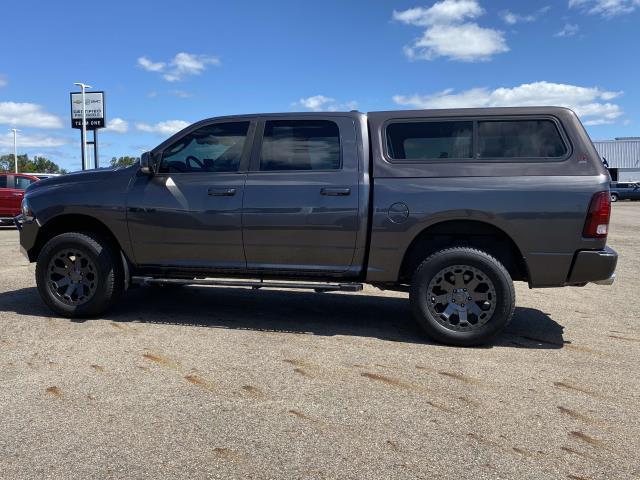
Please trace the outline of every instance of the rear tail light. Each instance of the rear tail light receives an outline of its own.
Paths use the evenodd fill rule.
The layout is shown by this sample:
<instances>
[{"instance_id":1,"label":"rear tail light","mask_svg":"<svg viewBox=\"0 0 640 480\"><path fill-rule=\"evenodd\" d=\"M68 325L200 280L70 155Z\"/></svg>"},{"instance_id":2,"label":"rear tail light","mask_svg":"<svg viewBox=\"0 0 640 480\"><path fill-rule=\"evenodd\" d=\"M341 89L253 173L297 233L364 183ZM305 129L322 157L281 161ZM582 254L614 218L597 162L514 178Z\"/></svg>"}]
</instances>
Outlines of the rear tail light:
<instances>
[{"instance_id":1,"label":"rear tail light","mask_svg":"<svg viewBox=\"0 0 640 480\"><path fill-rule=\"evenodd\" d=\"M583 237L594 238L606 238L608 233L611 208L611 201L609 191L595 193L591 200L583 232Z\"/></svg>"}]
</instances>

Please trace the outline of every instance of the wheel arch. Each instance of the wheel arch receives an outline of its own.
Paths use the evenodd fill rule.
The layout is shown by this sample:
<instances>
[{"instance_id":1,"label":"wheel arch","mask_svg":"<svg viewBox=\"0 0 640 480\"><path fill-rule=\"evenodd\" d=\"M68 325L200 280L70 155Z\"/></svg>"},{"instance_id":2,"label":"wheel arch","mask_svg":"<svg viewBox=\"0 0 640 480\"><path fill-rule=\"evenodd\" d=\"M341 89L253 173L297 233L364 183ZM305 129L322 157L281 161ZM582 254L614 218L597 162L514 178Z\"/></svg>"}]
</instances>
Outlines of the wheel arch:
<instances>
[{"instance_id":1,"label":"wheel arch","mask_svg":"<svg viewBox=\"0 0 640 480\"><path fill-rule=\"evenodd\" d=\"M115 249L126 257L123 247L108 226L96 218L89 215L70 213L56 216L50 219L39 228L36 240L34 246L29 252L29 257L31 261L35 261L45 244L51 239L60 234L70 232L79 232L94 233L99 235Z\"/></svg>"},{"instance_id":2,"label":"wheel arch","mask_svg":"<svg viewBox=\"0 0 640 480\"><path fill-rule=\"evenodd\" d=\"M526 260L513 238L500 228L490 223L478 220L464 219L457 220L446 220L430 225L419 232L414 238L405 252L401 265L398 279L400 283L408 283L413 273L422 260L438 250L453 246L467 246L476 248L486 252L493 256L503 264L509 273L513 280L527 280L529 276Z\"/></svg>"}]
</instances>

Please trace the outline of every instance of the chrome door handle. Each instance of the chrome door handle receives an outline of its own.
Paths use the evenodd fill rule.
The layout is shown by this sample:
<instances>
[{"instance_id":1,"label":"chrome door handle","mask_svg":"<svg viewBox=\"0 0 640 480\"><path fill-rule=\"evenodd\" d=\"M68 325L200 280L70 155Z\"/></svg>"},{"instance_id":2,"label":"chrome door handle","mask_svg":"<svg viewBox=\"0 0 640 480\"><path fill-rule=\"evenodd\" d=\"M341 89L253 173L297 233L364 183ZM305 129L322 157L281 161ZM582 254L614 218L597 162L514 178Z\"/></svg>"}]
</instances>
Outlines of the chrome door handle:
<instances>
[{"instance_id":1,"label":"chrome door handle","mask_svg":"<svg viewBox=\"0 0 640 480\"><path fill-rule=\"evenodd\" d=\"M234 196L236 192L236 188L209 188L208 191L208 195L211 196Z\"/></svg>"},{"instance_id":2,"label":"chrome door handle","mask_svg":"<svg viewBox=\"0 0 640 480\"><path fill-rule=\"evenodd\" d=\"M331 196L346 196L350 195L351 189L349 188L321 188L320 193L322 194L320 195Z\"/></svg>"},{"instance_id":3,"label":"chrome door handle","mask_svg":"<svg viewBox=\"0 0 640 480\"><path fill-rule=\"evenodd\" d=\"M24 194L22 193L13 193L13 196L21 196Z\"/></svg>"}]
</instances>

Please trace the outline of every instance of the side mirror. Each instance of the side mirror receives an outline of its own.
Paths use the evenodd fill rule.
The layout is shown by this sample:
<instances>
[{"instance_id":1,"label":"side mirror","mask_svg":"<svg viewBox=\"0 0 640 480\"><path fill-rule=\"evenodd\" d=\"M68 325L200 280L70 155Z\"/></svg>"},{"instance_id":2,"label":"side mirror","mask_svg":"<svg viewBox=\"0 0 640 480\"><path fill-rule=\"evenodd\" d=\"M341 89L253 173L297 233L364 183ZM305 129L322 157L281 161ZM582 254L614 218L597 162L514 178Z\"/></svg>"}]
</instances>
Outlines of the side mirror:
<instances>
[{"instance_id":1,"label":"side mirror","mask_svg":"<svg viewBox=\"0 0 640 480\"><path fill-rule=\"evenodd\" d=\"M141 155L140 162L140 171L145 174L150 175L154 175L154 166L152 156L149 152L145 152Z\"/></svg>"}]
</instances>

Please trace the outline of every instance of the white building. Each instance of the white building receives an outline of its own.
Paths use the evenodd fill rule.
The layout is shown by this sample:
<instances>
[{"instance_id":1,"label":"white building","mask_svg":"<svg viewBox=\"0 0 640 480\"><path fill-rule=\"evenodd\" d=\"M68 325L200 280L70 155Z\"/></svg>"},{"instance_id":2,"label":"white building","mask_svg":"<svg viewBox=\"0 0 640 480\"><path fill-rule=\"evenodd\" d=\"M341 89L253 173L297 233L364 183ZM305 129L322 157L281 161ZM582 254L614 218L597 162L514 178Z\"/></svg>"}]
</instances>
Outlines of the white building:
<instances>
[{"instance_id":1,"label":"white building","mask_svg":"<svg viewBox=\"0 0 640 480\"><path fill-rule=\"evenodd\" d=\"M640 137L620 137L613 140L599 141L593 141L594 145L601 157L607 161L612 177L615 180L626 182L633 181L640 181Z\"/></svg>"}]
</instances>

